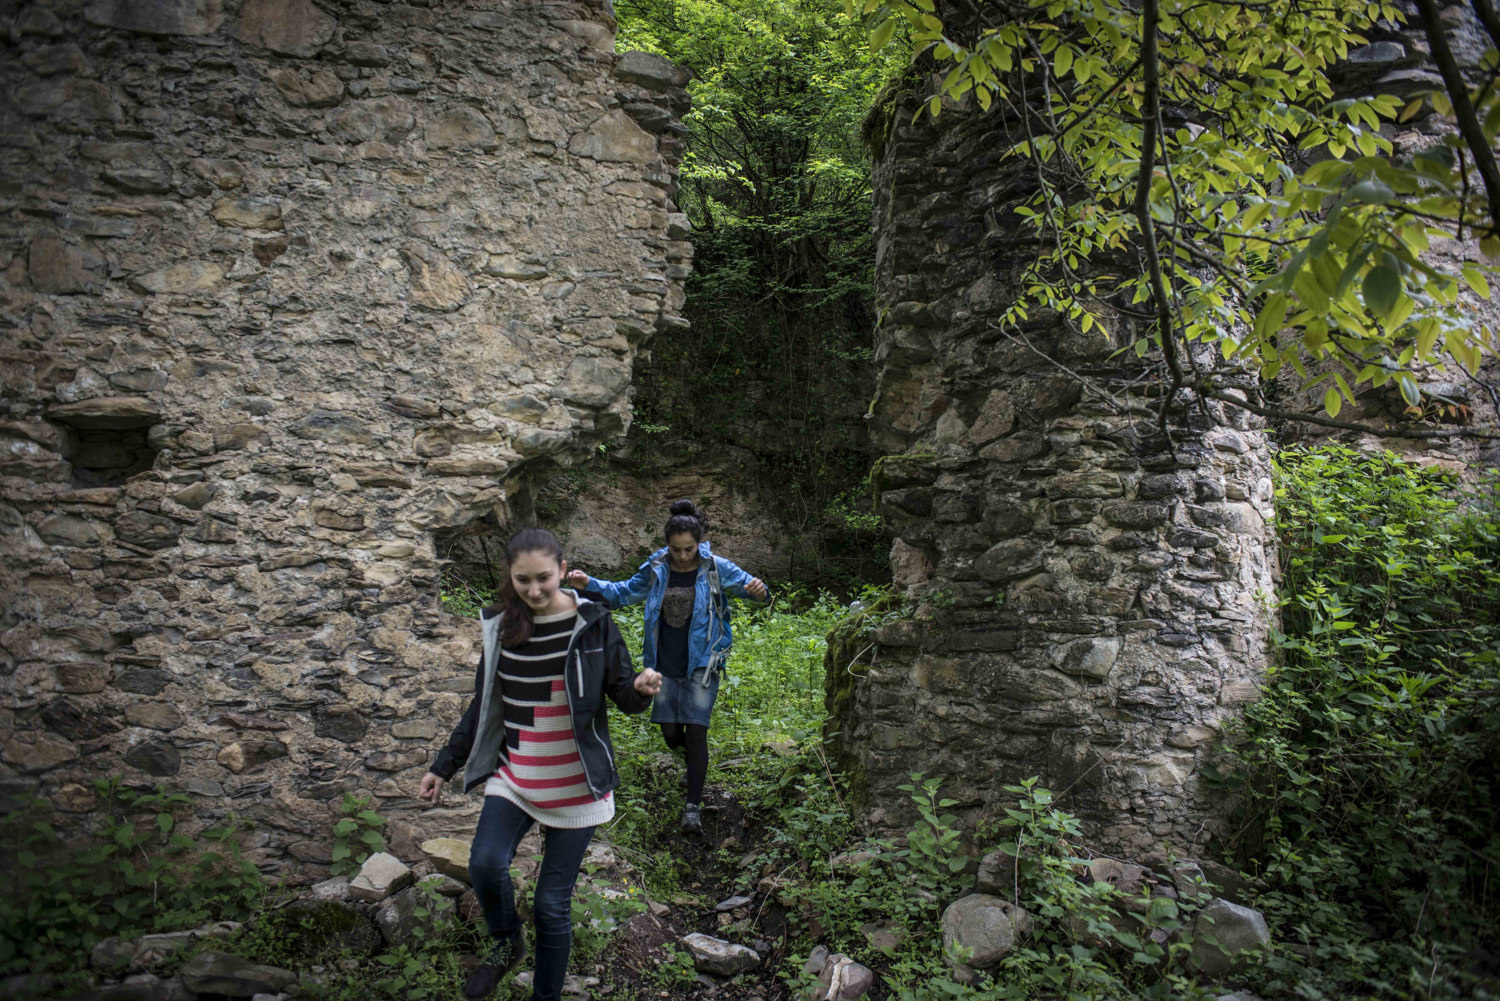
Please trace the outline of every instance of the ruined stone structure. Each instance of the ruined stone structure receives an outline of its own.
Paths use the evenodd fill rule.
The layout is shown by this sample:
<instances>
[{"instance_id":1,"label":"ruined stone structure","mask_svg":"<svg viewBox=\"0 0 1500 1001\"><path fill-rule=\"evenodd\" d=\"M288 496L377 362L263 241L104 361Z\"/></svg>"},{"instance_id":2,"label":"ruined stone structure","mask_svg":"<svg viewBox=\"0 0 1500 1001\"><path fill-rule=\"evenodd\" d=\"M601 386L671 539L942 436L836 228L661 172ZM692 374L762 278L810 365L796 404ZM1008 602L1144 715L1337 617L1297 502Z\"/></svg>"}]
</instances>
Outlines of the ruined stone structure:
<instances>
[{"instance_id":1,"label":"ruined stone structure","mask_svg":"<svg viewBox=\"0 0 1500 1001\"><path fill-rule=\"evenodd\" d=\"M36 792L64 811L88 812L98 776L187 790L203 822L232 810L253 820L255 857L295 878L321 875L341 794L366 789L383 798L399 846L416 805L407 796L471 690L477 636L438 607L439 537L486 517L505 523L520 505L513 486L535 466L576 462L626 427L633 358L652 332L678 319L691 248L672 200L686 76L655 56L615 56L608 0L477 0L407 4L354 0L53 0L1 6L0 227L0 530L5 559L0 576L0 781L9 793ZM426 830L470 825L464 809L432 811Z\"/></svg>"},{"instance_id":2,"label":"ruined stone structure","mask_svg":"<svg viewBox=\"0 0 1500 1001\"><path fill-rule=\"evenodd\" d=\"M944 777L943 790L970 824L999 818L1012 799L1001 787L1035 774L1090 824L1091 845L1125 851L1202 842L1210 816L1198 778L1203 752L1225 721L1256 697L1271 612L1271 488L1266 443L1257 428L1233 413L1174 414L1170 447L1151 418L1125 418L1083 394L1073 372L1084 372L1121 393L1146 387L1132 355L1108 357L1136 336L1120 318L1112 335L1071 333L1057 316L1033 315L1020 340L1002 335L993 321L1011 304L1028 247L1009 210L1032 191L1024 165L1000 159L1014 122L964 106L912 119L941 77L911 77L881 110L875 178L880 385L872 416L886 456L875 469L883 507L898 535L892 553L896 590L916 605L915 614L848 637L829 649L829 699L841 762L881 824L905 820L906 794L894 790L913 770Z\"/></svg>"}]
</instances>

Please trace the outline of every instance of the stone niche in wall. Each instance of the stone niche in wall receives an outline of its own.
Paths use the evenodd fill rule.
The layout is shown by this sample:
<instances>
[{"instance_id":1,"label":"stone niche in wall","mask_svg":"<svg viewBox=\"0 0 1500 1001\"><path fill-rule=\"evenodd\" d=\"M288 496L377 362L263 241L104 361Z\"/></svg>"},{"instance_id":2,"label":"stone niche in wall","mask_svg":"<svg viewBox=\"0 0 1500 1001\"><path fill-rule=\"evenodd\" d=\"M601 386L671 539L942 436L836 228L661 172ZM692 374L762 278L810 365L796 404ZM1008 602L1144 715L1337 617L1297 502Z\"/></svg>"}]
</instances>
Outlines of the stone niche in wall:
<instances>
[{"instance_id":1,"label":"stone niche in wall","mask_svg":"<svg viewBox=\"0 0 1500 1001\"><path fill-rule=\"evenodd\" d=\"M896 788L917 771L943 779L942 792L971 827L1001 819L1014 797L1003 788L1035 775L1086 823L1090 846L1121 851L1201 847L1217 812L1198 776L1220 726L1256 697L1266 655L1273 568L1269 456L1259 425L1222 409L1174 408L1167 440L1153 418L1122 416L1082 393L1078 381L1043 353L1125 395L1150 382L1114 349L1135 339L1124 316L1087 336L1038 311L1010 338L994 322L1012 304L1029 247L1007 211L1032 191L1024 163L1000 159L1018 123L963 106L913 117L942 77L910 78L885 107L875 174L878 387L871 432L885 453L873 475L896 538L891 555L895 589L912 612L829 645L828 698L836 755L875 825L900 827L914 818L908 796Z\"/></svg>"},{"instance_id":2,"label":"stone niche in wall","mask_svg":"<svg viewBox=\"0 0 1500 1001\"><path fill-rule=\"evenodd\" d=\"M613 17L606 0L475 0L416 5L350 0L58 0L0 7L0 433L0 785L7 794L38 794L85 823L99 776L187 791L199 825L232 811L252 822L254 858L294 879L321 876L343 793L376 795L400 851L419 835L470 826L474 807L451 795L445 808L421 813L408 795L468 697L478 630L439 608L436 538L477 520L514 521L509 485L538 462L563 467L591 454L629 425L632 360L653 331L678 324L691 248L673 197L687 76L656 56L614 54Z\"/></svg>"}]
</instances>

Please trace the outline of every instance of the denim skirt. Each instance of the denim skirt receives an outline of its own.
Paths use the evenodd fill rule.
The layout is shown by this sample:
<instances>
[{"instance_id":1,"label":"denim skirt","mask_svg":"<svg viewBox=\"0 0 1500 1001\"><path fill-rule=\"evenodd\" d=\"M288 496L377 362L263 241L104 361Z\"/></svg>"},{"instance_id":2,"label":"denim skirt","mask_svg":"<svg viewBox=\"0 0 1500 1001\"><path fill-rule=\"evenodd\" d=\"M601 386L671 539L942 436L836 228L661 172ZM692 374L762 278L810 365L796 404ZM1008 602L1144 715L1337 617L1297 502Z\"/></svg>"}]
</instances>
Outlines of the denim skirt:
<instances>
[{"instance_id":1,"label":"denim skirt","mask_svg":"<svg viewBox=\"0 0 1500 1001\"><path fill-rule=\"evenodd\" d=\"M663 677L661 690L654 698L650 720L654 723L670 723L708 726L719 687L719 671L698 670L689 678Z\"/></svg>"}]
</instances>

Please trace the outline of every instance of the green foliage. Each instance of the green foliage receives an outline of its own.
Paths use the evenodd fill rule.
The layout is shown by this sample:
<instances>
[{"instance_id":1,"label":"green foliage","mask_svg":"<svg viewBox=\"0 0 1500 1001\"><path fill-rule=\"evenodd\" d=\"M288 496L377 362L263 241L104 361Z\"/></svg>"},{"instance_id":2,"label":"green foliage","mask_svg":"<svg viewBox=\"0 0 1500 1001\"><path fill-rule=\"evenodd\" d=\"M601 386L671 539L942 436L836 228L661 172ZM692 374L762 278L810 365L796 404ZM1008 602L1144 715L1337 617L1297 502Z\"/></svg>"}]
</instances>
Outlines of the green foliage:
<instances>
[{"instance_id":1,"label":"green foliage","mask_svg":"<svg viewBox=\"0 0 1500 1001\"><path fill-rule=\"evenodd\" d=\"M1210 895L1144 892L1133 901L1107 882L1092 882L1085 876L1087 858L1074 847L1081 832L1076 818L1055 808L1052 794L1033 778L1004 790L1018 798L1001 826L1014 834L999 847L1016 859L1016 884L1020 891L1020 902L1034 917L1034 934L1003 961L985 997L1019 1000L1041 995L1071 998L1203 998L1213 996L1198 986L1186 962L1193 949L1192 916Z\"/></svg>"},{"instance_id":2,"label":"green foliage","mask_svg":"<svg viewBox=\"0 0 1500 1001\"><path fill-rule=\"evenodd\" d=\"M655 983L669 990L682 990L694 987L698 981L695 961L691 953L672 944L668 944L664 947L668 957L657 967L653 978Z\"/></svg>"},{"instance_id":3,"label":"green foliage","mask_svg":"<svg viewBox=\"0 0 1500 1001\"><path fill-rule=\"evenodd\" d=\"M1450 268L1423 257L1432 237L1479 235L1485 255L1500 256L1500 190L1473 177L1477 155L1492 158L1500 117L1494 46L1482 58L1488 78L1473 91L1436 91L1407 100L1385 92L1335 100L1328 72L1380 24L1405 20L1400 4L1337 0L1319 4L1105 0L1030 0L983 3L983 29L948 29L929 0L870 0L846 6L872 15L871 46L881 50L900 28L920 55L949 70L925 107L932 113L971 94L983 109L1004 108L1019 122L1008 156L1025 161L1038 189L1013 214L1040 249L1026 267L1022 294L1000 322L1010 328L1045 310L1056 310L1081 335L1106 335L1127 302L1151 325L1109 334L1141 356L1158 347L1180 377L1188 365L1179 359L1195 343L1216 345L1226 362L1218 372L1193 375L1201 392L1215 393L1247 365L1269 378L1288 366L1310 387L1328 380L1324 407L1335 417L1358 385L1396 383L1410 406L1419 405L1418 368L1453 364L1475 374L1484 353L1495 350L1494 333L1457 301L1462 286L1488 298L1487 265L1472 255ZM1448 134L1409 157L1396 155L1381 127L1416 116L1427 100L1443 114L1459 107L1461 136Z\"/></svg>"},{"instance_id":4,"label":"green foliage","mask_svg":"<svg viewBox=\"0 0 1500 1001\"><path fill-rule=\"evenodd\" d=\"M845 612L844 606L830 594L814 596L793 590L782 593L774 605L735 601L733 608L734 647L726 674L722 677L710 735L711 758L718 760L755 753L765 744L793 741L821 731L823 716L823 658L826 634ZM616 741L633 748L654 748L661 744L655 728L643 714L615 719L611 724ZM641 605L613 613L638 666L644 629Z\"/></svg>"},{"instance_id":5,"label":"green foliage","mask_svg":"<svg viewBox=\"0 0 1500 1001\"><path fill-rule=\"evenodd\" d=\"M1446 475L1398 459L1331 447L1283 452L1277 462L1282 575L1281 663L1268 676L1263 699L1247 711L1226 782L1244 796L1243 832L1231 845L1267 887L1259 900L1279 940L1305 944L1307 957L1277 956L1265 965L1267 990L1294 990L1306 998L1350 996L1452 998L1471 996L1472 949L1496 950L1500 908L1488 886L1500 847L1500 785L1493 764L1500 752L1500 525L1493 486L1464 492Z\"/></svg>"},{"instance_id":6,"label":"green foliage","mask_svg":"<svg viewBox=\"0 0 1500 1001\"><path fill-rule=\"evenodd\" d=\"M598 884L588 878L594 869L586 866L584 875L575 888L571 901L571 915L574 932L572 964L579 967L592 961L601 954L615 931L628 919L647 910L645 895L639 887L629 886L622 889Z\"/></svg>"},{"instance_id":7,"label":"green foliage","mask_svg":"<svg viewBox=\"0 0 1500 1001\"><path fill-rule=\"evenodd\" d=\"M189 801L184 794L130 789L113 779L96 780L99 827L92 832L61 832L54 826L45 800L29 801L0 821L0 833L10 855L8 892L0 895L0 975L24 972L69 972L86 969L89 951L103 938L176 930L220 919L242 920L261 903L267 888L257 868L240 854L238 822L230 815L223 824L190 835L178 830L178 813Z\"/></svg>"},{"instance_id":8,"label":"green foliage","mask_svg":"<svg viewBox=\"0 0 1500 1001\"><path fill-rule=\"evenodd\" d=\"M436 877L419 882L420 899L413 913L417 923L412 942L380 951L376 956L354 955L305 916L297 920L283 909L264 911L227 942L206 941L202 947L228 951L253 962L306 972L300 994L316 1001L367 1001L371 998L408 998L418 1000L455 997L467 974L458 960L463 951L474 953L485 945L479 932L459 921L454 902L435 891ZM320 945L309 951L309 942Z\"/></svg>"},{"instance_id":9,"label":"green foliage","mask_svg":"<svg viewBox=\"0 0 1500 1001\"><path fill-rule=\"evenodd\" d=\"M639 455L670 454L673 466L694 460L721 465L726 456L754 452L750 467L779 520L791 530L800 566L761 572L853 588L878 571L884 547L866 519L873 517L866 496L857 492L828 507L861 481L870 459L861 412L873 389L869 164L857 137L858 122L897 57L870 59L857 22L828 17L826 4L812 0L620 0L618 48L659 52L694 72L679 201L693 225L694 270L687 280L688 331L662 331L653 338L651 361L640 370L632 436Z\"/></svg>"},{"instance_id":10,"label":"green foliage","mask_svg":"<svg viewBox=\"0 0 1500 1001\"><path fill-rule=\"evenodd\" d=\"M941 798L937 793L942 779L925 777L920 773L912 773L910 782L896 788L908 793L917 809L920 819L908 832L905 847L889 850L886 856L902 879L933 895L965 890L973 883L966 873L971 860L962 853L956 817L939 812L957 804L955 800Z\"/></svg>"},{"instance_id":11,"label":"green foliage","mask_svg":"<svg viewBox=\"0 0 1500 1001\"><path fill-rule=\"evenodd\" d=\"M387 822L373 810L369 796L357 796L346 792L339 806L343 817L336 822L333 829L334 840L330 870L334 876L357 872L362 864L373 854L384 851L386 844L381 830Z\"/></svg>"}]
</instances>

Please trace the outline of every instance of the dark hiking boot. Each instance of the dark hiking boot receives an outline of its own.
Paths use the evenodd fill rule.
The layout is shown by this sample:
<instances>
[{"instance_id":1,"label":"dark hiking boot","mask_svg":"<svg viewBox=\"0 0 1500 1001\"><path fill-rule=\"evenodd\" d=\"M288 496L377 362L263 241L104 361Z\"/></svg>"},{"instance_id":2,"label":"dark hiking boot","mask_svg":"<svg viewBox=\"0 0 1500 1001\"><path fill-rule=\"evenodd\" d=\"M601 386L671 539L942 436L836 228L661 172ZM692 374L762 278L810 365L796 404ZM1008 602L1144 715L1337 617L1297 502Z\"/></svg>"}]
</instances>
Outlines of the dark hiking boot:
<instances>
[{"instance_id":1,"label":"dark hiking boot","mask_svg":"<svg viewBox=\"0 0 1500 1001\"><path fill-rule=\"evenodd\" d=\"M470 974L463 987L463 996L474 1001L489 997L498 985L522 963L527 953L524 936L518 933L514 938L504 942L494 942L478 967Z\"/></svg>"},{"instance_id":2,"label":"dark hiking boot","mask_svg":"<svg viewBox=\"0 0 1500 1001\"><path fill-rule=\"evenodd\" d=\"M681 824L682 832L693 834L701 834L703 829L700 804L690 803L684 807Z\"/></svg>"}]
</instances>

